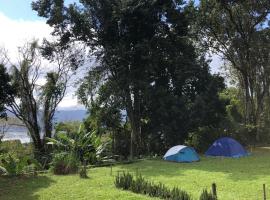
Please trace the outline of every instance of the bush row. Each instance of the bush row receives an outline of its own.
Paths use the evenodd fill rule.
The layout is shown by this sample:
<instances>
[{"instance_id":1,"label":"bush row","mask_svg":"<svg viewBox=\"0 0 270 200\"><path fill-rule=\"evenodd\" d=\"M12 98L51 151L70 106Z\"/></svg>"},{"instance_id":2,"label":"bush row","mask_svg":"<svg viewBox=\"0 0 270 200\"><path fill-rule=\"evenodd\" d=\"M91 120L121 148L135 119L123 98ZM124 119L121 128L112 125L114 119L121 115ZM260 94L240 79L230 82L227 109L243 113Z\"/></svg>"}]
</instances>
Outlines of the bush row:
<instances>
[{"instance_id":1,"label":"bush row","mask_svg":"<svg viewBox=\"0 0 270 200\"><path fill-rule=\"evenodd\" d=\"M186 192L176 187L172 189L167 188L164 184L161 183L157 184L154 183L146 180L140 175L135 178L131 174L127 172L127 173L123 172L125 173L119 174L117 175L115 179L115 187L120 188L125 190L129 190L135 193L139 193L141 194L148 195L151 197L157 197L162 199L179 200L190 200L192 199L190 195ZM216 197L214 196L210 193L205 190L204 190L200 197L200 200L216 200Z\"/></svg>"}]
</instances>

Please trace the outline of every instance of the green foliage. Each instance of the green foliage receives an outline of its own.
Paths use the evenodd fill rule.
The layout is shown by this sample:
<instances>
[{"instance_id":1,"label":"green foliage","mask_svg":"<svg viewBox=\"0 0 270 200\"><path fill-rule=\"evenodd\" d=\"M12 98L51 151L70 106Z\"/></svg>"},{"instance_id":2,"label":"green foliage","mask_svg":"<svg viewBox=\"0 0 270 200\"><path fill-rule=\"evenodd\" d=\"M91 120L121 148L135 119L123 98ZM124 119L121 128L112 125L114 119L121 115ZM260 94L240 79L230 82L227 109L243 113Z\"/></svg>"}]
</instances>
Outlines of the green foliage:
<instances>
[{"instance_id":1,"label":"green foliage","mask_svg":"<svg viewBox=\"0 0 270 200\"><path fill-rule=\"evenodd\" d=\"M20 159L13 156L9 154L5 154L1 156L0 165L0 174L11 176L17 176L25 174L34 173L35 173L35 171L41 168L40 164L34 159L31 158L26 156Z\"/></svg>"},{"instance_id":2,"label":"green foliage","mask_svg":"<svg viewBox=\"0 0 270 200\"><path fill-rule=\"evenodd\" d=\"M138 1L134 0L128 1L106 1L102 0L88 1L82 1L79 7L71 5L67 6L56 1L38 0L32 4L33 9L37 11L39 15L47 18L47 23L55 28L55 33L60 37L59 44L64 46L74 40L79 41L90 47L98 60L99 64L90 68L88 75L82 80L82 84L78 92L80 100L91 110L89 122L91 128L95 128L98 133L111 132L113 140L116 139L122 119L121 113L125 112L127 116L127 121L130 125L130 137L129 146L131 157L135 154L139 155L148 152L162 152L168 147L184 141L190 131L200 126L208 126L217 124L224 113L223 104L219 100L217 92L224 88L223 80L219 75L210 75L208 63L195 47L193 41L189 35L190 20L187 16L184 1ZM57 29L61 27L61 32Z\"/></svg>"},{"instance_id":3,"label":"green foliage","mask_svg":"<svg viewBox=\"0 0 270 200\"><path fill-rule=\"evenodd\" d=\"M199 199L200 200L217 200L217 198L211 193L206 190L203 190L203 191Z\"/></svg>"},{"instance_id":4,"label":"green foliage","mask_svg":"<svg viewBox=\"0 0 270 200\"><path fill-rule=\"evenodd\" d=\"M11 84L11 78L7 72L6 68L3 63L0 63L0 118L5 117L7 117L6 112L5 105L10 103L10 96L14 95L15 93L15 91ZM0 53L1 54L1 51ZM3 55L0 55L1 56Z\"/></svg>"},{"instance_id":5,"label":"green foliage","mask_svg":"<svg viewBox=\"0 0 270 200\"><path fill-rule=\"evenodd\" d=\"M245 124L240 124L236 127L233 127L233 128L229 130L229 135L237 140L242 144L247 146L248 145L253 145L257 143L256 139L255 139L257 134L257 130L256 126L250 124L244 125ZM269 141L269 135L266 134L267 137L264 137L265 141L261 140L262 143Z\"/></svg>"},{"instance_id":6,"label":"green foliage","mask_svg":"<svg viewBox=\"0 0 270 200\"><path fill-rule=\"evenodd\" d=\"M232 88L228 88L221 93L220 94L220 98L227 101L226 109L227 115L226 119L219 125L226 131L229 136L233 137L242 143L242 144L246 145L263 144L261 145L267 144L270 140L268 117L268 115L261 115L261 119L257 125L246 123L245 118L244 111L245 109L243 103L244 99L241 96L241 91L237 88L230 87ZM268 113L267 106L265 103L265 108L264 113Z\"/></svg>"},{"instance_id":7,"label":"green foliage","mask_svg":"<svg viewBox=\"0 0 270 200\"><path fill-rule=\"evenodd\" d=\"M64 175L68 174L77 173L77 172L79 168L79 162L75 156L74 154L63 152L61 153L55 153L53 156L52 162L51 165L51 170L54 174L59 175Z\"/></svg>"},{"instance_id":8,"label":"green foliage","mask_svg":"<svg viewBox=\"0 0 270 200\"><path fill-rule=\"evenodd\" d=\"M225 67L229 68L230 78L237 79L236 85L239 87L241 95L243 98L241 102L244 108L244 121L248 124L258 125L258 122L262 120L263 111L269 104L268 98L269 98L269 89L270 81L268 78L270 74L269 65L269 44L269 27L264 25L270 22L268 15L270 10L270 2L267 0L261 0L259 4L257 1L231 1L209 0L201 0L193 16L196 22L196 34L203 45L209 50L222 55L227 62Z\"/></svg>"},{"instance_id":9,"label":"green foliage","mask_svg":"<svg viewBox=\"0 0 270 200\"><path fill-rule=\"evenodd\" d=\"M244 101L241 98L239 89L231 87L226 89L219 94L221 99L227 102L226 108L227 116L229 119L231 123L243 123L244 121L244 107L242 103Z\"/></svg>"},{"instance_id":10,"label":"green foliage","mask_svg":"<svg viewBox=\"0 0 270 200\"><path fill-rule=\"evenodd\" d=\"M55 125L55 132L58 133L63 132L70 136L78 131L81 125L81 122L73 121L69 122L60 122Z\"/></svg>"},{"instance_id":11,"label":"green foliage","mask_svg":"<svg viewBox=\"0 0 270 200\"><path fill-rule=\"evenodd\" d=\"M127 159L130 153L129 151L130 149L130 134L131 130L130 125L129 123L125 123L126 124L122 125L122 128L117 131L113 136L113 144L112 142L113 147L112 148L115 155L119 155L121 157L119 158Z\"/></svg>"},{"instance_id":12,"label":"green foliage","mask_svg":"<svg viewBox=\"0 0 270 200\"><path fill-rule=\"evenodd\" d=\"M86 98L95 94L86 95L90 93L96 91L95 98L88 98L87 105L90 114L84 121L84 125L87 131L95 131L97 135L101 136L103 140L105 139L108 144L106 151L107 155L112 155L110 156L119 155L122 157L127 158L129 153L130 145L130 132L131 130L129 121L126 121L122 113L123 105L122 105L119 97L115 93L115 89L113 86L111 80L102 85L97 91L92 88L96 84L96 77L97 75L95 71L91 71L85 79L87 80L80 87L79 91L77 92L80 100L82 101Z\"/></svg>"},{"instance_id":13,"label":"green foliage","mask_svg":"<svg viewBox=\"0 0 270 200\"><path fill-rule=\"evenodd\" d=\"M186 192L179 189L179 188L175 187L171 190L166 187L161 183L157 184L150 182L146 180L140 175L135 179L130 173L125 173L125 172L122 174L118 174L115 178L115 187L120 188L125 190L129 190L135 193L138 193L148 195L152 197L158 197L163 199L180 200L190 200L191 198Z\"/></svg>"},{"instance_id":14,"label":"green foliage","mask_svg":"<svg viewBox=\"0 0 270 200\"><path fill-rule=\"evenodd\" d=\"M96 135L94 131L90 132L86 132L81 124L77 131L74 131L74 126L72 125L69 126L63 123L57 127L57 132L54 138L47 138L47 145L52 145L54 150L53 155L53 159L51 164L51 168L54 174L60 174L64 175L66 174L75 173L79 170L79 174L81 178L87 178L87 174L86 167L87 164L92 164L102 160L102 154L104 150L105 146L102 142L100 137ZM81 164L81 169L78 168Z\"/></svg>"},{"instance_id":15,"label":"green foliage","mask_svg":"<svg viewBox=\"0 0 270 200\"><path fill-rule=\"evenodd\" d=\"M69 134L63 133L65 132L60 132L56 133L55 138L46 138L47 140L47 144L52 145L53 145L57 153L58 152L67 152L74 155L78 158L79 161L84 162L92 163L96 162L101 158L100 156L104 149L104 146L101 141L100 137L99 137L94 133L96 132L86 132L81 124L77 132L73 132Z\"/></svg>"},{"instance_id":16,"label":"green foliage","mask_svg":"<svg viewBox=\"0 0 270 200\"><path fill-rule=\"evenodd\" d=\"M207 127L199 127L198 129L194 131L189 133L189 136L186 142L188 145L193 147L199 152L205 152L213 142L217 139L222 136L226 136L226 134L223 130L219 128Z\"/></svg>"},{"instance_id":17,"label":"green foliage","mask_svg":"<svg viewBox=\"0 0 270 200\"><path fill-rule=\"evenodd\" d=\"M8 141L2 141L1 144L0 148L3 153L7 153L17 158L21 158L33 155L33 148L32 144L23 144L19 141L21 140L12 140Z\"/></svg>"}]
</instances>

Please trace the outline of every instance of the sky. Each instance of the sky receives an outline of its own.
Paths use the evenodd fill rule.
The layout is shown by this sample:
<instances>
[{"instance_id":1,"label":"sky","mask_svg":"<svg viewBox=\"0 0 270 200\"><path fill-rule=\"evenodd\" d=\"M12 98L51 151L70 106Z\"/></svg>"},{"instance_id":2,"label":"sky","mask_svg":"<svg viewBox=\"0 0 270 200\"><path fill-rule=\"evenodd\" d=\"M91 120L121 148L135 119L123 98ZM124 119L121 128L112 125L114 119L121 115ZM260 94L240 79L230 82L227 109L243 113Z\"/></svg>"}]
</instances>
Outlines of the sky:
<instances>
[{"instance_id":1,"label":"sky","mask_svg":"<svg viewBox=\"0 0 270 200\"><path fill-rule=\"evenodd\" d=\"M46 23L45 19L37 16L36 12L31 9L31 0L0 0L0 25L1 29L0 34L0 47L4 47L8 52L9 56L13 62L16 62L17 54L18 47L23 45L26 41L30 41L33 39L37 39L41 42L43 38L51 38L50 34L52 30ZM75 96L73 88L69 88L65 97L59 106L59 109L72 109L83 108L82 105L79 105ZM69 0L68 3L73 1ZM38 80L41 82L44 80Z\"/></svg>"},{"instance_id":2,"label":"sky","mask_svg":"<svg viewBox=\"0 0 270 200\"><path fill-rule=\"evenodd\" d=\"M16 58L18 46L22 46L26 41L31 41L31 39L39 39L40 42L44 38L51 38L50 33L52 30L46 23L45 19L37 16L37 13L31 9L31 4L32 0L0 0L0 25L1 29L0 34L0 47L3 47L8 50L8 53L12 60L15 60ZM64 109L69 107L76 108L82 108L82 106L77 103L77 100L74 94L74 89L69 89L66 96L60 104L59 107ZM221 61L218 56L212 56L211 68L211 72L215 73L220 72ZM78 0L65 0L65 3L68 4Z\"/></svg>"},{"instance_id":3,"label":"sky","mask_svg":"<svg viewBox=\"0 0 270 200\"><path fill-rule=\"evenodd\" d=\"M41 18L37 16L35 12L31 10L31 0L0 0L0 12L11 19L16 20L28 20L30 21L41 20Z\"/></svg>"}]
</instances>

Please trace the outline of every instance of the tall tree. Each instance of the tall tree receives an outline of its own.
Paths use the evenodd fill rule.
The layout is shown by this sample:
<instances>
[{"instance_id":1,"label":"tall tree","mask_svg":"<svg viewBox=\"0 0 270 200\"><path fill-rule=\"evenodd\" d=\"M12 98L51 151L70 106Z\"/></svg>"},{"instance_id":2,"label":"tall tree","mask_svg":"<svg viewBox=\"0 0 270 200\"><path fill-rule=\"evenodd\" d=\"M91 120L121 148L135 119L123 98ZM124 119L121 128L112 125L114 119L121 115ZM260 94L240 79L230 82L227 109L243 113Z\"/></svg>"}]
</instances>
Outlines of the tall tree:
<instances>
[{"instance_id":1,"label":"tall tree","mask_svg":"<svg viewBox=\"0 0 270 200\"><path fill-rule=\"evenodd\" d=\"M56 111L57 107L64 97L66 93L66 90L68 86L68 82L73 74L72 72L78 68L82 63L84 59L82 53L77 47L77 45L67 46L61 47L54 42L50 42L44 39L41 49L41 53L43 57L50 61L54 68L53 70L49 71L46 75L45 80L46 78L46 83L41 87L41 91L39 100L42 106L42 118L44 126L44 136L48 138L52 137L53 122L53 118Z\"/></svg>"},{"instance_id":2,"label":"tall tree","mask_svg":"<svg viewBox=\"0 0 270 200\"><path fill-rule=\"evenodd\" d=\"M102 86L106 82L111 82L114 86L113 94L120 99L122 107L127 114L131 127L131 136L130 155L141 153L145 145L142 139L148 136L142 130L148 122L159 126L156 131L162 138L168 132L175 135L177 140L167 142L167 144L183 141L188 129L188 101L194 102L198 93L203 93L205 87L199 84L203 79L211 81L208 66L203 59L199 58L188 36L189 21L185 13L183 0L156 1L142 0L125 0L121 1L107 0L81 0L79 5L74 4L65 7L63 1L48 1L40 0L33 3L33 9L37 11L39 15L48 18L47 23L55 28L53 33L61 37L60 43L77 40L82 41L91 48L97 59L98 66L88 69L92 72L98 72L103 76L98 83L90 81L89 87L94 86L92 92L87 91L91 98L96 91L95 86ZM164 128L158 122L159 115L163 115L167 122L173 121L174 128L169 131L169 125ZM160 107L159 112L154 111Z\"/></svg>"},{"instance_id":3,"label":"tall tree","mask_svg":"<svg viewBox=\"0 0 270 200\"><path fill-rule=\"evenodd\" d=\"M46 152L46 146L44 141L44 137L51 137L53 117L57 107L63 98L65 94L68 80L71 74L71 68L73 65L67 60L73 57L66 50L62 50L61 53L51 49L50 55L54 54L54 62L51 63L51 68L48 72L42 65L41 49L38 45L37 41L32 41L34 42L26 43L24 47L19 48L19 63L11 66L12 70L10 75L11 79L11 85L15 92L7 96L8 101L5 105L5 109L10 111L12 113L25 124L32 140L37 154L42 154ZM44 84L38 84L42 77L46 80ZM43 49L42 52L48 56L48 49ZM47 76L41 76L45 72Z\"/></svg>"},{"instance_id":4,"label":"tall tree","mask_svg":"<svg viewBox=\"0 0 270 200\"><path fill-rule=\"evenodd\" d=\"M220 0L201 0L197 10L195 14L197 18L197 32L202 42L209 50L222 55L232 69L238 78L238 82L243 92L243 96L245 100L245 122L250 123L256 126L260 123L264 105L267 104L266 100L268 97L270 89L269 86L270 67L269 62L270 57L269 50L269 23L270 3L268 0L254 1L236 1L232 0L228 1Z\"/></svg>"}]
</instances>

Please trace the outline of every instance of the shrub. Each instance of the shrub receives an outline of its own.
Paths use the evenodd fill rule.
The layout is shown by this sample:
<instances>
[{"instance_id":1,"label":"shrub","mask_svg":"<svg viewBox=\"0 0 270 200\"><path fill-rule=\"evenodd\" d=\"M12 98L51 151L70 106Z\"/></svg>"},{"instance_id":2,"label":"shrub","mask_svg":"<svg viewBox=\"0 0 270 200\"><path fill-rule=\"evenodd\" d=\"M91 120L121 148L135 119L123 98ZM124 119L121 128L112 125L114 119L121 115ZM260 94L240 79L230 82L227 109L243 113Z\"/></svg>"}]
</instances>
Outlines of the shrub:
<instances>
[{"instance_id":1,"label":"shrub","mask_svg":"<svg viewBox=\"0 0 270 200\"><path fill-rule=\"evenodd\" d=\"M67 152L63 152L61 153L57 153L53 155L53 159L51 165L51 170L52 170L54 174L61 175L69 174L73 173L77 173L79 166L79 162L75 157L73 154L65 153Z\"/></svg>"},{"instance_id":2,"label":"shrub","mask_svg":"<svg viewBox=\"0 0 270 200\"><path fill-rule=\"evenodd\" d=\"M8 154L7 155L3 155L0 161L0 175L17 176L25 174L36 174L36 170L41 168L40 164L34 159L31 158L27 156L24 157L19 159L12 155Z\"/></svg>"},{"instance_id":3,"label":"shrub","mask_svg":"<svg viewBox=\"0 0 270 200\"><path fill-rule=\"evenodd\" d=\"M52 145L53 149L54 147L55 152L68 152L76 157L78 161L82 163L86 162L88 164L92 163L91 164L95 163L99 160L103 160L102 159L101 155L104 150L105 146L101 141L100 137L96 135L96 131L90 132L85 132L83 126L80 126L79 130L69 135L63 132L59 132L53 137L55 138L46 138L47 142L47 144Z\"/></svg>"},{"instance_id":4,"label":"shrub","mask_svg":"<svg viewBox=\"0 0 270 200\"><path fill-rule=\"evenodd\" d=\"M164 184L160 183L159 184L155 184L146 180L140 175L135 179L133 177L130 173L124 173L121 175L117 174L115 181L115 185L117 188L121 188L125 190L129 190L135 193L138 193L148 195L152 197L156 197L164 199L179 200L189 200L192 198L184 191L183 191L176 187L171 190L164 186Z\"/></svg>"},{"instance_id":5,"label":"shrub","mask_svg":"<svg viewBox=\"0 0 270 200\"><path fill-rule=\"evenodd\" d=\"M217 200L217 198L211 193L206 190L203 190L202 194L200 196L199 200Z\"/></svg>"}]
</instances>

